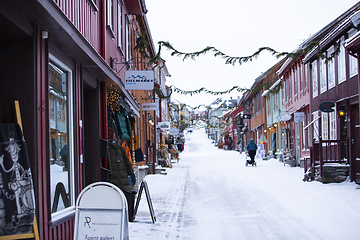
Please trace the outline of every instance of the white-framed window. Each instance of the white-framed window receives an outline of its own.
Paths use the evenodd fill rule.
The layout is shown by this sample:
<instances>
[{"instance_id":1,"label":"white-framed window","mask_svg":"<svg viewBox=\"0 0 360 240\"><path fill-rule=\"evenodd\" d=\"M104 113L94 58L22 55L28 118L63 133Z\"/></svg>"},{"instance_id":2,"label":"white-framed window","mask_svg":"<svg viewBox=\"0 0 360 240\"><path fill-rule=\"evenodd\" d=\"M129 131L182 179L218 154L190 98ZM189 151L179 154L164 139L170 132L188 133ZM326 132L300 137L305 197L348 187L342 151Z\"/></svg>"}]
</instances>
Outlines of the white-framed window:
<instances>
[{"instance_id":1,"label":"white-framed window","mask_svg":"<svg viewBox=\"0 0 360 240\"><path fill-rule=\"evenodd\" d=\"M311 74L313 75L311 75L313 91L313 98L317 97L318 95L318 83L317 66L317 62L315 59L315 61L311 63Z\"/></svg>"},{"instance_id":2,"label":"white-framed window","mask_svg":"<svg viewBox=\"0 0 360 240\"><path fill-rule=\"evenodd\" d=\"M300 85L300 91L303 91L304 89L304 68L302 63L298 64L300 65L300 81L299 79Z\"/></svg>"},{"instance_id":3,"label":"white-framed window","mask_svg":"<svg viewBox=\"0 0 360 240\"><path fill-rule=\"evenodd\" d=\"M328 88L330 89L334 87L335 85L335 59L333 58L327 62L328 76ZM331 56L331 55L334 51L334 47L332 45L327 51L327 56Z\"/></svg>"},{"instance_id":4,"label":"white-framed window","mask_svg":"<svg viewBox=\"0 0 360 240\"><path fill-rule=\"evenodd\" d=\"M304 130L304 128L307 124L307 115L306 117L307 112L305 112L305 117L304 121L302 121L301 131L302 129L301 133L302 137L301 135L302 143L302 149L305 150L306 148L306 130Z\"/></svg>"},{"instance_id":5,"label":"white-framed window","mask_svg":"<svg viewBox=\"0 0 360 240\"><path fill-rule=\"evenodd\" d=\"M320 59L320 94L324 93L327 89L327 85L326 72L326 59L324 58L322 59Z\"/></svg>"},{"instance_id":6,"label":"white-framed window","mask_svg":"<svg viewBox=\"0 0 360 240\"><path fill-rule=\"evenodd\" d=\"M329 129L328 124L328 113L326 112L321 112L321 119L322 129L321 127L322 131L322 138L323 140L327 140L329 139L329 135L328 133Z\"/></svg>"},{"instance_id":7,"label":"white-framed window","mask_svg":"<svg viewBox=\"0 0 360 240\"><path fill-rule=\"evenodd\" d=\"M319 115L319 111L316 111L312 113L312 118L314 122L313 125L313 137L317 142L319 139L319 118L318 120Z\"/></svg>"},{"instance_id":8,"label":"white-framed window","mask_svg":"<svg viewBox=\"0 0 360 240\"><path fill-rule=\"evenodd\" d=\"M113 11L113 0L107 0L107 26L112 30L114 30L114 26Z\"/></svg>"},{"instance_id":9,"label":"white-framed window","mask_svg":"<svg viewBox=\"0 0 360 240\"><path fill-rule=\"evenodd\" d=\"M126 31L125 36L126 34L125 38L126 38L125 42L126 52L126 59L127 61L131 59L130 48L130 21L129 16L126 16Z\"/></svg>"},{"instance_id":10,"label":"white-framed window","mask_svg":"<svg viewBox=\"0 0 360 240\"><path fill-rule=\"evenodd\" d=\"M294 98L298 93L298 64L295 64L294 72L293 77L294 75Z\"/></svg>"},{"instance_id":11,"label":"white-framed window","mask_svg":"<svg viewBox=\"0 0 360 240\"><path fill-rule=\"evenodd\" d=\"M288 80L289 85L288 92L288 98L290 102L292 98L292 75L290 74ZM291 72L291 71L288 72L292 73Z\"/></svg>"},{"instance_id":12,"label":"white-framed window","mask_svg":"<svg viewBox=\"0 0 360 240\"><path fill-rule=\"evenodd\" d=\"M308 76L309 78L308 70L308 66L310 65L306 64L304 67L304 72L305 76L304 83L304 88L307 89L308 87Z\"/></svg>"},{"instance_id":13,"label":"white-framed window","mask_svg":"<svg viewBox=\"0 0 360 240\"><path fill-rule=\"evenodd\" d=\"M340 52L337 56L338 68L338 84L342 83L342 82L346 81L346 66L345 59L346 61L346 56L345 52L346 52L344 45L345 39L343 36L340 40Z\"/></svg>"},{"instance_id":14,"label":"white-framed window","mask_svg":"<svg viewBox=\"0 0 360 240\"><path fill-rule=\"evenodd\" d=\"M352 77L358 74L358 69L357 62L358 64L357 58L351 55L349 55L349 65L350 73L350 77ZM355 29L351 29L348 33L348 37L350 38L357 33L357 30Z\"/></svg>"},{"instance_id":15,"label":"white-framed window","mask_svg":"<svg viewBox=\"0 0 360 240\"><path fill-rule=\"evenodd\" d=\"M335 111L329 113L329 118L330 130L330 134L329 139L332 140L336 140L337 138L337 133L336 116L336 108L334 108Z\"/></svg>"},{"instance_id":16,"label":"white-framed window","mask_svg":"<svg viewBox=\"0 0 360 240\"><path fill-rule=\"evenodd\" d=\"M312 142L310 135L309 126L306 130L307 147L308 150L311 145L311 140ZM310 123L310 119L311 115L308 109L306 109L306 113L307 123L308 124Z\"/></svg>"},{"instance_id":17,"label":"white-framed window","mask_svg":"<svg viewBox=\"0 0 360 240\"><path fill-rule=\"evenodd\" d=\"M51 220L55 221L75 209L74 172L74 131L73 127L74 123L73 105L73 89L72 70L54 56L50 55L49 68L49 87L48 91L49 97L49 140L48 144L49 148L49 170L50 184L51 216ZM65 191L66 195L65 202L61 196L61 188Z\"/></svg>"},{"instance_id":18,"label":"white-framed window","mask_svg":"<svg viewBox=\"0 0 360 240\"><path fill-rule=\"evenodd\" d=\"M122 51L123 45L123 40L122 36L123 26L123 5L122 0L118 0L118 35L118 46Z\"/></svg>"}]
</instances>

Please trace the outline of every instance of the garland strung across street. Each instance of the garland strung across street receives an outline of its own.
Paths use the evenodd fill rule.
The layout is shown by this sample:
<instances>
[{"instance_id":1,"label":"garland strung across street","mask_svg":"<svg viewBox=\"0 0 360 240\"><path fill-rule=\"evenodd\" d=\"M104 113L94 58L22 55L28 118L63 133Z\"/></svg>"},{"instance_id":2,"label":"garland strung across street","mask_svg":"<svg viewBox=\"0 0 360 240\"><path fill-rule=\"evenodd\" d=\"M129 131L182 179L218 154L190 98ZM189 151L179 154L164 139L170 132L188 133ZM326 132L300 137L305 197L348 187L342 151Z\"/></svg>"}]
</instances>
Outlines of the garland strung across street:
<instances>
[{"instance_id":1,"label":"garland strung across street","mask_svg":"<svg viewBox=\"0 0 360 240\"><path fill-rule=\"evenodd\" d=\"M198 57L207 53L212 52L215 57L220 57L225 59L225 64L230 64L234 65L237 63L241 64L257 59L262 52L267 51L277 58L283 57L295 59L300 57L300 56L308 53L312 50L316 50L319 58L326 60L326 63L333 60L340 52L340 41L337 42L335 51L327 57L326 52L321 50L320 43L317 41L310 42L303 48L301 48L294 52L279 52L269 47L261 47L256 52L249 56L237 57L230 56L213 47L206 47L202 50L195 52L191 52L189 53L180 51L174 48L169 42L161 41L158 42L158 51L154 57L150 57L146 50L149 46L149 42L147 41L145 33L140 35L139 35L136 41L137 45L133 48L138 51L142 57L150 59L148 64L155 63L160 59L160 55L163 47L170 51L172 51L170 56L175 56L182 57L184 61L189 58L194 60ZM173 92L191 96L195 94L204 93L215 95L220 95L227 94L235 90L239 92L251 92L255 93L265 86L265 89L276 94L280 89L280 85L270 91L269 86L266 82L262 84L254 89L250 89L234 86L230 89L218 92L209 90L203 87L199 89L190 91L180 89L175 86L171 85L169 95L165 96L162 93L158 88L154 90L160 99L168 99ZM181 104L184 106L189 107L194 110L203 107L207 108L208 110L212 108L203 104L195 107L192 107L186 104ZM227 108L232 109L238 107L238 106L229 107L223 104L216 109L223 108ZM178 112L180 109L169 103L169 106ZM206 122L209 124L209 118ZM213 127L219 127L218 125Z\"/></svg>"},{"instance_id":2,"label":"garland strung across street","mask_svg":"<svg viewBox=\"0 0 360 240\"><path fill-rule=\"evenodd\" d=\"M205 55L205 54L213 51L214 57L220 57L225 59L225 64L231 64L233 65L238 62L240 65L247 62L258 58L260 54L264 51L268 51L277 58L283 57L296 59L297 58L304 54L306 54L313 49L317 49L317 56L323 59L326 59L327 62L332 60L336 56L340 53L340 40L336 44L336 50L329 56L325 55L327 54L321 50L319 42L317 41L310 42L305 48L302 48L294 52L279 52L269 47L263 47L259 48L256 52L249 56L237 57L230 56L222 52L214 47L206 47L202 50L195 52L185 53L187 52L182 52L174 48L169 42L161 41L157 42L159 47L157 53L154 57L150 57L147 53L146 49L149 47L149 43L146 39L145 33L138 36L136 43L138 44L133 49L138 50L142 57L150 58L149 64L156 62L160 58L162 47L165 47L167 50L172 51L171 56L183 57L183 60L190 58L194 60L201 55Z\"/></svg>"}]
</instances>

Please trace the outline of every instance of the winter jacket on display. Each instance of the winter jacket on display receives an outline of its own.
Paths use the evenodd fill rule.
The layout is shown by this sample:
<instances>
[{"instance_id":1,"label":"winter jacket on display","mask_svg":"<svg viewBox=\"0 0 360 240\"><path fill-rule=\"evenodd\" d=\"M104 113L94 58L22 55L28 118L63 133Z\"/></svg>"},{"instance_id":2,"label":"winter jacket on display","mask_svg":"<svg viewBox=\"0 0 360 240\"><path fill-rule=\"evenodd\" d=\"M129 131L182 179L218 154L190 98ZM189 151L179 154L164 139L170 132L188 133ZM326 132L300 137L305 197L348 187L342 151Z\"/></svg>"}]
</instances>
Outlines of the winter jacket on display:
<instances>
[{"instance_id":1,"label":"winter jacket on display","mask_svg":"<svg viewBox=\"0 0 360 240\"><path fill-rule=\"evenodd\" d=\"M109 149L108 147L109 155L109 163L110 173L109 182L112 183L118 187L123 191L127 192L128 193L136 193L133 189L129 184L129 180L128 177L129 175L130 177L133 172L132 167L129 161L125 151L123 147L118 143L114 141L109 141Z\"/></svg>"},{"instance_id":2,"label":"winter jacket on display","mask_svg":"<svg viewBox=\"0 0 360 240\"><path fill-rule=\"evenodd\" d=\"M116 115L119 128L119 135L120 139L122 139L129 140L132 135L132 131L130 123L128 116L128 113L123 109L121 109Z\"/></svg>"},{"instance_id":3,"label":"winter jacket on display","mask_svg":"<svg viewBox=\"0 0 360 240\"><path fill-rule=\"evenodd\" d=\"M247 145L247 149L248 151L253 150L257 150L257 148L258 148L253 139L251 139L249 143Z\"/></svg>"},{"instance_id":4,"label":"winter jacket on display","mask_svg":"<svg viewBox=\"0 0 360 240\"><path fill-rule=\"evenodd\" d=\"M124 149L131 165L133 164L130 150L126 142L127 141L123 141L123 143L121 145Z\"/></svg>"}]
</instances>

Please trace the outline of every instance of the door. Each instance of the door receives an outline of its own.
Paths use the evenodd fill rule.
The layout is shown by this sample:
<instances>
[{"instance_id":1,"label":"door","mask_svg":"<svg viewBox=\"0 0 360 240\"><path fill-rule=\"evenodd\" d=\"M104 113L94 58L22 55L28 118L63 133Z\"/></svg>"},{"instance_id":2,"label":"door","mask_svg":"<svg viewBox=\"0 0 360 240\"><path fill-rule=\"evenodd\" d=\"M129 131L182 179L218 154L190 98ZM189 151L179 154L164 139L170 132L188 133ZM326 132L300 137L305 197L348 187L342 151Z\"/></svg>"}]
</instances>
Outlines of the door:
<instances>
[{"instance_id":1,"label":"door","mask_svg":"<svg viewBox=\"0 0 360 240\"><path fill-rule=\"evenodd\" d=\"M360 129L359 108L359 104L355 104L350 106L350 119L351 117L350 126L351 131L350 135L351 153L350 152L351 158L351 178L358 184L360 184Z\"/></svg>"},{"instance_id":2,"label":"door","mask_svg":"<svg viewBox=\"0 0 360 240\"><path fill-rule=\"evenodd\" d=\"M300 134L299 132L300 122L295 122L295 148L296 164L299 165L300 165L300 159L299 161L300 157Z\"/></svg>"}]
</instances>

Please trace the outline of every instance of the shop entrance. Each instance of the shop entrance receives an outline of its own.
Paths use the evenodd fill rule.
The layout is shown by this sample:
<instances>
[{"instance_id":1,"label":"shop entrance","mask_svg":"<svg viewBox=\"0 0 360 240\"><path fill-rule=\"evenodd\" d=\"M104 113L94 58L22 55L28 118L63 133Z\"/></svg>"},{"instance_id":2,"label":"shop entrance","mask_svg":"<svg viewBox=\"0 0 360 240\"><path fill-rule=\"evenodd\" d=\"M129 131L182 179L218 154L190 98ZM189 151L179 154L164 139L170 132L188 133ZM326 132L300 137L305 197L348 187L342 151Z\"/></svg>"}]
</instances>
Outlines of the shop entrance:
<instances>
[{"instance_id":1,"label":"shop entrance","mask_svg":"<svg viewBox=\"0 0 360 240\"><path fill-rule=\"evenodd\" d=\"M354 104L356 105L350 105L350 129L351 133L350 135L351 153L350 159L352 168L351 172L352 176L352 179L358 184L360 184L360 130L359 109L359 104Z\"/></svg>"}]
</instances>

